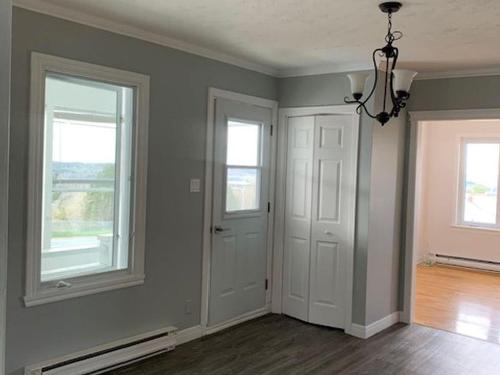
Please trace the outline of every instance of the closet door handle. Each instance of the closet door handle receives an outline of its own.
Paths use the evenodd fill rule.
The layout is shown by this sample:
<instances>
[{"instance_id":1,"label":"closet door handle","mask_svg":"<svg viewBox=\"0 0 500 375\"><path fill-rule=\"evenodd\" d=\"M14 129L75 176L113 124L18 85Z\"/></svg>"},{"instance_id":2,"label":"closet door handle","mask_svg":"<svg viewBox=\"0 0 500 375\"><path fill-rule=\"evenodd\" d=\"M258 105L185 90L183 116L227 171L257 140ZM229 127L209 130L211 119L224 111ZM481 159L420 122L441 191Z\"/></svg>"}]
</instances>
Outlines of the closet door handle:
<instances>
[{"instance_id":1,"label":"closet door handle","mask_svg":"<svg viewBox=\"0 0 500 375\"><path fill-rule=\"evenodd\" d=\"M326 230L325 229L324 234L330 236L334 234L330 231Z\"/></svg>"},{"instance_id":2,"label":"closet door handle","mask_svg":"<svg viewBox=\"0 0 500 375\"><path fill-rule=\"evenodd\" d=\"M227 228L224 228L220 226L214 226L213 231L215 233L220 233L225 231L229 231L231 229Z\"/></svg>"}]
</instances>

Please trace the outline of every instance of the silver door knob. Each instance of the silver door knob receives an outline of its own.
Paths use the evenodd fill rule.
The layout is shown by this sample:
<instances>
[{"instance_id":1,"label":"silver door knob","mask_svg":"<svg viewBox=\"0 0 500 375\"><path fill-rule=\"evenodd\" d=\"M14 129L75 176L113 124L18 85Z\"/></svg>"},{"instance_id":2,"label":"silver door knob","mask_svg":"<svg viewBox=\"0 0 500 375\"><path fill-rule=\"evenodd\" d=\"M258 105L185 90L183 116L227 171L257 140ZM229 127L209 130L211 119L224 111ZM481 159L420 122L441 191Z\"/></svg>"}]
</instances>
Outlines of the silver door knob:
<instances>
[{"instance_id":1,"label":"silver door knob","mask_svg":"<svg viewBox=\"0 0 500 375\"><path fill-rule=\"evenodd\" d=\"M227 228L224 228L220 226L215 225L213 229L214 233L220 233L225 231L229 231L231 229Z\"/></svg>"},{"instance_id":2,"label":"silver door knob","mask_svg":"<svg viewBox=\"0 0 500 375\"><path fill-rule=\"evenodd\" d=\"M330 231L326 230L324 232L325 235L329 235L330 236L334 234Z\"/></svg>"}]
</instances>

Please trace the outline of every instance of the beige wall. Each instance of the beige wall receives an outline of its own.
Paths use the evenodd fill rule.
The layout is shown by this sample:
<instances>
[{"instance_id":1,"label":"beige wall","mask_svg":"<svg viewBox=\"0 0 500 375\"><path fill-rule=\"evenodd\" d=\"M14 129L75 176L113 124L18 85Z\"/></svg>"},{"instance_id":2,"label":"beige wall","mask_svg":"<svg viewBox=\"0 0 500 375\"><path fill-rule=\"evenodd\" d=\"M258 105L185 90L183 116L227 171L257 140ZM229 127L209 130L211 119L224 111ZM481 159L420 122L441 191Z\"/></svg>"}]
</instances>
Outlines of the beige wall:
<instances>
[{"instance_id":1,"label":"beige wall","mask_svg":"<svg viewBox=\"0 0 500 375\"><path fill-rule=\"evenodd\" d=\"M420 204L418 218L420 231L417 241L417 252L419 260L423 259L427 253L436 253L461 257L486 260L500 262L500 232L456 227L456 208L458 193L458 181L460 157L459 153L461 137L500 137L500 121L455 121L425 122L421 124L420 134L421 146L419 153L421 157Z\"/></svg>"}]
</instances>

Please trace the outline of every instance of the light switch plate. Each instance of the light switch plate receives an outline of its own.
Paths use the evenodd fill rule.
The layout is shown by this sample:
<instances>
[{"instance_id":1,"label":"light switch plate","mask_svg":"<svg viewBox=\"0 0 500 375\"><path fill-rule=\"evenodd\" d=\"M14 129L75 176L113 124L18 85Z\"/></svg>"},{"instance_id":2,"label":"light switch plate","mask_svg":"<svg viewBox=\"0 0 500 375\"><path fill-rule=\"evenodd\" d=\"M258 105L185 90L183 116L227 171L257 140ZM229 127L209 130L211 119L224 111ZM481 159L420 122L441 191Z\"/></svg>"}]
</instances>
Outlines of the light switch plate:
<instances>
[{"instance_id":1,"label":"light switch plate","mask_svg":"<svg viewBox=\"0 0 500 375\"><path fill-rule=\"evenodd\" d=\"M201 184L200 179L194 178L190 180L190 192L193 193L199 193L201 189Z\"/></svg>"}]
</instances>

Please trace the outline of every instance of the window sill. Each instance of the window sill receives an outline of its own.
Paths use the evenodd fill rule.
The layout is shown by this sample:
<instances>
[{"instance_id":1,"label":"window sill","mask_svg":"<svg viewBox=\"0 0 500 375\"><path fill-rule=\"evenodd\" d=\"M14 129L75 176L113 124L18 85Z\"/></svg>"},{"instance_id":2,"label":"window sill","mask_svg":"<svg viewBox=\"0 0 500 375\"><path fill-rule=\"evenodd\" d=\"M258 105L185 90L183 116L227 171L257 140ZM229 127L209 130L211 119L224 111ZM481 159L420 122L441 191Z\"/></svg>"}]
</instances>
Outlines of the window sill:
<instances>
[{"instance_id":1,"label":"window sill","mask_svg":"<svg viewBox=\"0 0 500 375\"><path fill-rule=\"evenodd\" d=\"M500 233L500 228L493 228L487 227L475 226L456 224L454 224L450 226L457 229L462 229L479 231L494 232Z\"/></svg>"},{"instance_id":2,"label":"window sill","mask_svg":"<svg viewBox=\"0 0 500 375\"><path fill-rule=\"evenodd\" d=\"M24 302L26 307L30 307L45 304L56 302L68 299L80 297L104 292L124 288L136 286L144 284L145 276L143 275L127 275L129 276L109 280L105 280L93 283L89 283L78 285L74 285L70 287L62 289L45 289L31 295L24 296Z\"/></svg>"}]
</instances>

